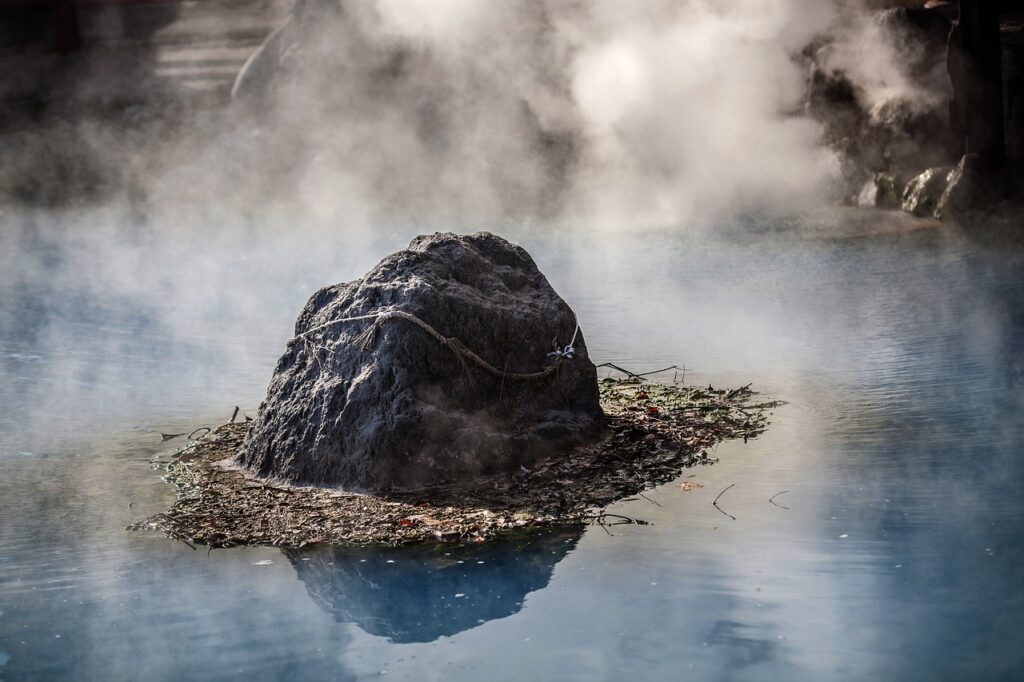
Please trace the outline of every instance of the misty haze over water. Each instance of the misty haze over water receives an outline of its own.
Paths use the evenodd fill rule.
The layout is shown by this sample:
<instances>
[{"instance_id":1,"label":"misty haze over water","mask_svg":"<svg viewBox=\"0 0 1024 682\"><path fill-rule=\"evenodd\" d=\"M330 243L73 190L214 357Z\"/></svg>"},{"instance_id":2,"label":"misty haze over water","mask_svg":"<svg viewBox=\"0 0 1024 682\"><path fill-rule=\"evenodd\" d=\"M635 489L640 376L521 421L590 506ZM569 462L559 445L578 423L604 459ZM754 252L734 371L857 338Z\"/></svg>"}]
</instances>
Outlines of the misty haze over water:
<instances>
[{"instance_id":1,"label":"misty haze over water","mask_svg":"<svg viewBox=\"0 0 1024 682\"><path fill-rule=\"evenodd\" d=\"M0 661L0 679L365 679L623 679L1017 679L1024 675L1024 551L1019 483L1024 472L1024 254L1018 241L974 238L960 226L912 226L890 214L831 209L838 160L820 141L820 126L800 114L805 74L792 54L844 16L845 38L835 56L877 100L921 97L851 2L783 1L601 3L445 1L350 3L345 39L309 28L307 50L293 53L290 79L251 90L224 110L184 109L165 119L143 109L113 123L83 113L12 128L0 167ZM685 362L688 384L752 387L784 402L763 437L718 446L719 463L682 472L705 487L685 492L672 482L612 508L653 525L564 528L478 547L377 550L243 548L208 552L123 527L169 507L174 494L159 470L181 441L160 438L255 412L301 306L322 285L352 280L423 232L492 230L524 246L580 319L592 358L643 371ZM62 174L63 153L117 173L101 188ZM98 87L119 78L106 68L84 73L79 82ZM76 191L69 198L41 192L56 177ZM307 23L316 24L332 4L307 2ZM733 521L710 504L731 483L721 502Z\"/></svg>"},{"instance_id":2,"label":"misty haze over water","mask_svg":"<svg viewBox=\"0 0 1024 682\"><path fill-rule=\"evenodd\" d=\"M884 239L812 240L777 234L717 239L658 234L621 240L516 234L581 317L594 358L646 370L685 360L691 382L753 386L790 404L778 409L767 434L751 442L719 446L720 463L690 471L705 488L685 493L672 483L648 492L652 501L620 502L614 509L655 524L561 537L546 567L497 569L526 556L513 544L455 555L365 551L350 560L253 548L202 553L156 536L123 532L123 526L169 505L172 493L153 467L174 449L158 435L226 421L235 403L250 411L257 405L297 305L329 272L354 275L367 266L342 246L293 279L271 271L245 273L251 253L235 252L245 286L209 291L205 308L225 311L221 329L207 311L178 329L159 319L160 302L145 309L47 288L4 300L3 417L2 644L11 677L49 675L128 678L140 654L154 677L362 677L382 670L420 680L425 670L454 679L617 678L641 668L650 679L676 679L680 665L706 679L811 679L877 676L1011 679L1021 669L1019 630L1022 510L1014 487L1020 475L1022 331L1021 253L975 245L950 235L929 232ZM231 312L235 298L272 299L289 299L243 319ZM727 509L737 521L719 515L709 500L732 482ZM786 510L766 502L782 489Z\"/></svg>"}]
</instances>

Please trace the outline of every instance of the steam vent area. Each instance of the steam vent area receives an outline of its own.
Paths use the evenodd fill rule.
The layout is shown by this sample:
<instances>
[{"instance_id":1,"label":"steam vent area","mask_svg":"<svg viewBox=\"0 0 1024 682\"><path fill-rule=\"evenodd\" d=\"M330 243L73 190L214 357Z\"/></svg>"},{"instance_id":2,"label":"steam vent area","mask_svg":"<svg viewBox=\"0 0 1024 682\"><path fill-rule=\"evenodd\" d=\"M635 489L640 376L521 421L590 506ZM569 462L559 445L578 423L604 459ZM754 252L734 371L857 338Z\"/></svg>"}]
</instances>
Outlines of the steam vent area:
<instances>
[{"instance_id":1,"label":"steam vent area","mask_svg":"<svg viewBox=\"0 0 1024 682\"><path fill-rule=\"evenodd\" d=\"M460 107L445 99L467 78L488 78L463 74L416 40L404 40L383 26L371 3L328 0L205 0L197 2L134 0L2 0L4 19L0 27L0 145L23 152L4 161L0 200L57 207L127 197L141 211L161 193L139 179L166 171L157 153L171 140L178 156L200 157L214 138L234 131L259 141L296 129L285 145L292 154L323 153L322 120L340 116L373 122L387 116L391 103L402 102L402 124L423 148L470 124L455 113ZM980 2L867 0L847 5L830 28L806 35L788 49L788 57L804 76L786 110L810 123L828 161L806 178L790 177L784 186L810 184L833 205L886 211L893 228L933 226L942 221L977 222L1003 218L1022 203L1024 192L1024 6L1019 2ZM515 130L522 144L513 151L530 160L539 185L521 188L503 209L534 202L542 216L558 208L571 192L575 163L592 155L587 143L597 132L585 122L596 115L577 91L550 83L569 82L573 73L539 75L539 85L511 91L507 80L489 84L489 93L518 103L493 124ZM262 142L237 162L241 177L252 163L274 171L276 187L302 186L304 175ZM522 58L552 68L565 45ZM491 163L500 164L511 151L498 146ZM343 146L339 159L366 141ZM472 121L495 113L473 110ZM827 188L813 181L828 175ZM245 188L262 194L268 187Z\"/></svg>"},{"instance_id":2,"label":"steam vent area","mask_svg":"<svg viewBox=\"0 0 1024 682\"><path fill-rule=\"evenodd\" d=\"M748 386L726 390L657 384L619 367L600 382L575 313L557 294L525 250L491 233L437 234L417 237L407 249L388 256L359 280L317 290L300 313L291 339L274 369L267 395L254 419L226 424L187 444L167 467L168 477L180 490L174 508L133 526L138 530L160 530L172 537L213 546L248 544L300 546L310 543L386 543L482 541L504 530L557 523L639 522L602 513L607 504L677 477L683 468L715 461L708 451L722 439L755 437L766 428L768 412L780 403L758 400Z\"/></svg>"},{"instance_id":3,"label":"steam vent area","mask_svg":"<svg viewBox=\"0 0 1024 682\"><path fill-rule=\"evenodd\" d=\"M0 681L384 680L442 682L930 682L1024 682L1024 84L1024 0L0 0Z\"/></svg>"}]
</instances>

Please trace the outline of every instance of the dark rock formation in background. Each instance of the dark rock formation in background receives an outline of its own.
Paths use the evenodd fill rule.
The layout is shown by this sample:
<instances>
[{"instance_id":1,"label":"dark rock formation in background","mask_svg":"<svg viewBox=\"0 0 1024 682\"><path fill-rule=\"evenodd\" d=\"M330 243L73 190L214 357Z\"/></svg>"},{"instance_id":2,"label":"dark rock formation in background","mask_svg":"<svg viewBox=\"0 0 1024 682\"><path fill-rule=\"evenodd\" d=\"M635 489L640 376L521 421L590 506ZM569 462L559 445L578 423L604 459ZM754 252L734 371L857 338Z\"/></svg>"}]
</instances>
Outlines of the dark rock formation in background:
<instances>
[{"instance_id":1,"label":"dark rock formation in background","mask_svg":"<svg viewBox=\"0 0 1024 682\"><path fill-rule=\"evenodd\" d=\"M947 217L1014 205L1024 196L1024 183L1017 179L1024 159L1024 73L1019 64L1024 48L1024 15L1014 3L965 0L959 3L930 2L922 8L900 7L881 10L872 17L900 61L909 80L927 96L915 102L896 97L881 108L872 108L859 84L843 70L829 67L830 38L807 53L812 59L807 102L807 112L825 125L825 142L836 151L842 165L842 199L848 203L885 208L899 207L918 216Z\"/></svg>"},{"instance_id":2,"label":"dark rock formation in background","mask_svg":"<svg viewBox=\"0 0 1024 682\"><path fill-rule=\"evenodd\" d=\"M962 213L971 209L971 202L976 198L972 194L972 190L981 180L972 165L973 155L965 154L957 165L946 174L945 187L932 213L934 217L941 219L948 216ZM977 195L977 190L973 190L973 194Z\"/></svg>"},{"instance_id":3,"label":"dark rock formation in background","mask_svg":"<svg viewBox=\"0 0 1024 682\"><path fill-rule=\"evenodd\" d=\"M913 86L933 95L931 103L908 98L893 98L881 107L870 101L869 95L845 70L832 65L832 38L826 38L806 52L810 59L806 112L824 125L824 142L837 152L842 165L842 198L850 203L867 204L890 208L902 190L902 185L894 192L875 192L876 179L882 177L903 179L913 177L929 167L949 163L955 142L950 130L947 108L944 101L948 97L949 85L945 70L946 42L951 26L946 13L932 9L897 7L878 12L871 17L882 39L887 42Z\"/></svg>"},{"instance_id":4,"label":"dark rock formation in background","mask_svg":"<svg viewBox=\"0 0 1024 682\"><path fill-rule=\"evenodd\" d=\"M524 249L483 231L470 236L439 234L419 237L405 250L387 257L360 280L324 288L313 295L296 321L295 336L318 330L292 340L276 368L267 394L237 459L256 474L295 482L377 490L424 485L495 472L515 471L539 457L563 451L599 436L604 423L593 366L582 333L576 335L573 358L548 357L554 347L569 344L577 327L575 314L553 289ZM372 324L372 319L329 324L340 319L371 314L384 310L399 310L414 315L444 336L457 338L486 361L505 372L534 372L558 362L556 370L542 379L517 380L491 374L439 342L418 325L399 318L381 324L369 349L361 351L356 338Z\"/></svg>"},{"instance_id":5,"label":"dark rock formation in background","mask_svg":"<svg viewBox=\"0 0 1024 682\"><path fill-rule=\"evenodd\" d=\"M909 181L905 186L902 197L902 209L917 216L926 217L933 215L947 186L949 174L953 169L949 167L937 167L927 169Z\"/></svg>"},{"instance_id":6,"label":"dark rock formation in background","mask_svg":"<svg viewBox=\"0 0 1024 682\"><path fill-rule=\"evenodd\" d=\"M978 0L965 0L960 3L958 20L950 33L947 52L947 69L954 90L949 108L950 128L956 141L954 152L958 162L953 169L934 169L936 178L928 187L942 190L929 214L939 218L976 211L982 211L997 205L1009 196L1011 170L1007 165L1006 123L1008 115L1012 116L1013 91L1004 75L1003 61L1007 59L1002 47L1001 3ZM1011 69L1016 68L1011 49L1008 62Z\"/></svg>"},{"instance_id":7,"label":"dark rock formation in background","mask_svg":"<svg viewBox=\"0 0 1024 682\"><path fill-rule=\"evenodd\" d=\"M964 0L960 5L960 17L949 38L948 61L949 73L954 89L954 96L951 106L951 125L957 137L964 142L959 148L960 154L975 154L978 171L995 175L1001 170L1005 159L1005 147L1002 54L1000 42L1000 12L999 3L986 0Z\"/></svg>"},{"instance_id":8,"label":"dark rock formation in background","mask_svg":"<svg viewBox=\"0 0 1024 682\"><path fill-rule=\"evenodd\" d=\"M160 171L167 140L178 140L184 131L191 131L208 146L210 140L197 132L208 128L212 113L225 108L236 71L287 11L287 0L262 0L250 3L198 2L0 0L0 159L0 204L57 208L109 204L125 200L141 213L153 173Z\"/></svg>"},{"instance_id":9,"label":"dark rock formation in background","mask_svg":"<svg viewBox=\"0 0 1024 682\"><path fill-rule=\"evenodd\" d=\"M862 188L857 200L858 206L873 207L888 209L899 209L902 204L902 197L901 193L906 185L905 181L901 178L888 173L877 173L874 177L869 179Z\"/></svg>"},{"instance_id":10,"label":"dark rock formation in background","mask_svg":"<svg viewBox=\"0 0 1024 682\"><path fill-rule=\"evenodd\" d=\"M1003 54L1002 67L1004 84L1006 152L1009 177L1017 183L1011 182L1011 190L1020 195L1022 189L1013 185L1021 182L1021 174L1019 170L1024 164L1024 12L1015 15L1005 16L1001 19L1000 35Z\"/></svg>"}]
</instances>

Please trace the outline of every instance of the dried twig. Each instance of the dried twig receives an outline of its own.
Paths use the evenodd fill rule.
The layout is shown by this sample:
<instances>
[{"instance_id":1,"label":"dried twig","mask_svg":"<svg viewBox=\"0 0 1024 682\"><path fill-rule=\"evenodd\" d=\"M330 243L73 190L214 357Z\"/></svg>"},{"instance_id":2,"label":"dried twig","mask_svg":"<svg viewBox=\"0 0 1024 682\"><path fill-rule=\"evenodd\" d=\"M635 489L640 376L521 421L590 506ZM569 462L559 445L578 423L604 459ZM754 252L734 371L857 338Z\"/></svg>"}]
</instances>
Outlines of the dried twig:
<instances>
[{"instance_id":1,"label":"dried twig","mask_svg":"<svg viewBox=\"0 0 1024 682\"><path fill-rule=\"evenodd\" d=\"M773 505L783 509L789 510L790 508L786 506L779 504L774 501L776 497L791 491L787 490L782 490L771 497L768 501Z\"/></svg>"},{"instance_id":2,"label":"dried twig","mask_svg":"<svg viewBox=\"0 0 1024 682\"><path fill-rule=\"evenodd\" d=\"M719 511L733 520L736 520L736 517L726 512L718 505L718 501L722 496L726 492L733 487L734 487L734 483L728 486L719 493L716 497L712 503L715 508L719 510Z\"/></svg>"},{"instance_id":3,"label":"dried twig","mask_svg":"<svg viewBox=\"0 0 1024 682\"><path fill-rule=\"evenodd\" d=\"M608 367L615 370L627 375L633 378L643 381L642 375L634 373L630 371L620 367L610 362L606 362L595 366L598 368L603 367Z\"/></svg>"},{"instance_id":4,"label":"dried twig","mask_svg":"<svg viewBox=\"0 0 1024 682\"><path fill-rule=\"evenodd\" d=\"M641 373L633 375L639 377L644 377L665 372L671 370L678 370L683 369L676 365L670 366L662 369Z\"/></svg>"},{"instance_id":5,"label":"dried twig","mask_svg":"<svg viewBox=\"0 0 1024 682\"><path fill-rule=\"evenodd\" d=\"M594 522L600 525L651 525L649 522L631 517L623 515L605 512L602 512L593 517ZM619 523L607 524L603 523L605 518L616 518L622 521Z\"/></svg>"}]
</instances>

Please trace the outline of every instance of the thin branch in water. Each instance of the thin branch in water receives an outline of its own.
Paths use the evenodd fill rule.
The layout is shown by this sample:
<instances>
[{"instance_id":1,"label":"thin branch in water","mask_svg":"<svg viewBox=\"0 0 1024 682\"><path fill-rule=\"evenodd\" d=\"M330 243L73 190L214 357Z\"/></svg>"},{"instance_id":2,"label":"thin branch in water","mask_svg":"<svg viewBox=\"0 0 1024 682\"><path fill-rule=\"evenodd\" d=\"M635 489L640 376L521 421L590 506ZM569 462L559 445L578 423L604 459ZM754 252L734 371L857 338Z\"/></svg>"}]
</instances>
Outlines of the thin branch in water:
<instances>
[{"instance_id":1,"label":"thin branch in water","mask_svg":"<svg viewBox=\"0 0 1024 682\"><path fill-rule=\"evenodd\" d=\"M603 512L594 517L596 522L601 525L605 525L602 519L609 518L616 518L622 521L619 523L607 525L621 525L625 524L636 525L650 525L650 523L646 521L618 514Z\"/></svg>"},{"instance_id":2,"label":"thin branch in water","mask_svg":"<svg viewBox=\"0 0 1024 682\"><path fill-rule=\"evenodd\" d=\"M791 491L787 490L782 490L771 497L768 501L773 505L783 509L789 510L790 508L786 506L779 504L774 501L776 497Z\"/></svg>"},{"instance_id":3,"label":"thin branch in water","mask_svg":"<svg viewBox=\"0 0 1024 682\"><path fill-rule=\"evenodd\" d=\"M723 514L727 516L733 520L736 520L736 517L726 512L718 505L718 501L722 496L726 492L733 487L734 487L734 483L728 486L719 493L711 504Z\"/></svg>"},{"instance_id":4,"label":"thin branch in water","mask_svg":"<svg viewBox=\"0 0 1024 682\"><path fill-rule=\"evenodd\" d=\"M669 370L677 370L681 369L678 365L674 365L661 369L637 374L634 376L643 377L648 376L665 372Z\"/></svg>"},{"instance_id":5,"label":"thin branch in water","mask_svg":"<svg viewBox=\"0 0 1024 682\"><path fill-rule=\"evenodd\" d=\"M235 405L234 410L230 420L230 423L234 423L236 419L240 409L239 406Z\"/></svg>"},{"instance_id":6,"label":"thin branch in water","mask_svg":"<svg viewBox=\"0 0 1024 682\"><path fill-rule=\"evenodd\" d=\"M645 377L673 370L682 370L685 381L685 376L686 368L675 365L670 366L660 369L641 373L637 373L623 368L610 362L606 362L595 366L598 367L608 367L613 370L617 371L630 377L636 379L643 381Z\"/></svg>"},{"instance_id":7,"label":"thin branch in water","mask_svg":"<svg viewBox=\"0 0 1024 682\"><path fill-rule=\"evenodd\" d=\"M748 383L747 385L732 390L726 394L726 399L731 400L740 394L749 389L752 384Z\"/></svg>"},{"instance_id":8,"label":"thin branch in water","mask_svg":"<svg viewBox=\"0 0 1024 682\"><path fill-rule=\"evenodd\" d=\"M637 493L639 496L653 504L657 506L661 507L664 505L662 505L658 502L648 497L642 493Z\"/></svg>"},{"instance_id":9,"label":"thin branch in water","mask_svg":"<svg viewBox=\"0 0 1024 682\"><path fill-rule=\"evenodd\" d=\"M608 367L614 370L618 371L631 377L642 381L643 380L642 376L620 367L610 362L606 362L596 366L597 367Z\"/></svg>"},{"instance_id":10,"label":"thin branch in water","mask_svg":"<svg viewBox=\"0 0 1024 682\"><path fill-rule=\"evenodd\" d=\"M162 441L165 441L185 435L183 431L182 433L175 433L171 434L167 433L161 433Z\"/></svg>"},{"instance_id":11,"label":"thin branch in water","mask_svg":"<svg viewBox=\"0 0 1024 682\"><path fill-rule=\"evenodd\" d=\"M202 435L206 435L212 431L211 427L207 427L199 427L193 431L187 436L188 440L192 440L195 433L205 430L206 433Z\"/></svg>"}]
</instances>

